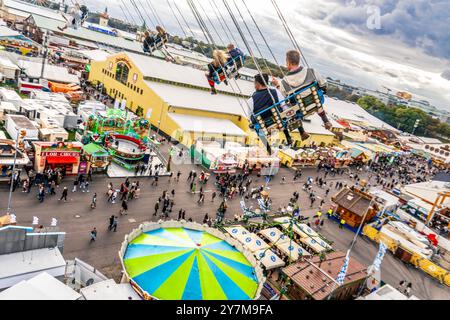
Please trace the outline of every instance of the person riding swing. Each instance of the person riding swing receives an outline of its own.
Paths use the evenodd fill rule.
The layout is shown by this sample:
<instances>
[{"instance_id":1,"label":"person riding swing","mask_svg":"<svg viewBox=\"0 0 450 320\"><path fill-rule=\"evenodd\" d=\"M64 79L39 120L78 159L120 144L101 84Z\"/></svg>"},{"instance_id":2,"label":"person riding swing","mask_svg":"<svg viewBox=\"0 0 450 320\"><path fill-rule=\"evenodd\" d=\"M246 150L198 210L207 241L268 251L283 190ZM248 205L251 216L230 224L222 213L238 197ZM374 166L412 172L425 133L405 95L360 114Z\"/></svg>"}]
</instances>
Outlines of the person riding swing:
<instances>
[{"instance_id":1,"label":"person riding swing","mask_svg":"<svg viewBox=\"0 0 450 320\"><path fill-rule=\"evenodd\" d=\"M75 30L82 26L83 24L86 20L88 16L89 12L88 8L84 5L81 5L77 2L68 10L69 14L69 18L63 15L64 19L66 20L66 24L62 27L58 26L58 30L62 31L66 30L69 26Z\"/></svg>"},{"instance_id":2,"label":"person riding swing","mask_svg":"<svg viewBox=\"0 0 450 320\"><path fill-rule=\"evenodd\" d=\"M325 95L327 91L327 85L326 80L323 79L317 71L311 68L305 68L300 66L301 56L299 51L295 50L291 50L286 53L286 65L288 72L284 78L280 81L275 78L272 81L273 84L283 95L288 96L292 95L300 89L304 88L316 82ZM317 111L323 122L326 129L330 130L333 127L321 105ZM301 129L302 140L305 140L310 136Z\"/></svg>"}]
</instances>

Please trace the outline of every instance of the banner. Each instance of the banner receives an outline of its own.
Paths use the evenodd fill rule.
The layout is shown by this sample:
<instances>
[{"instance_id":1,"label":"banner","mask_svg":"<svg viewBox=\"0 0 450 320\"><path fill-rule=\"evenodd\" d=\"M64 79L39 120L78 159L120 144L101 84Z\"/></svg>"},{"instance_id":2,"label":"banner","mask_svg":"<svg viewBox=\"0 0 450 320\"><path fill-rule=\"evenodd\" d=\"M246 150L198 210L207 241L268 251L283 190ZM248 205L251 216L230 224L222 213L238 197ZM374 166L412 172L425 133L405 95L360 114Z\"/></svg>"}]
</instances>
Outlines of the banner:
<instances>
[{"instance_id":1,"label":"banner","mask_svg":"<svg viewBox=\"0 0 450 320\"><path fill-rule=\"evenodd\" d=\"M344 265L342 267L338 275L336 280L339 285L345 284L344 283L345 279L349 263L349 258L350 260L349 253L348 251L346 257L344 261Z\"/></svg>"}]
</instances>

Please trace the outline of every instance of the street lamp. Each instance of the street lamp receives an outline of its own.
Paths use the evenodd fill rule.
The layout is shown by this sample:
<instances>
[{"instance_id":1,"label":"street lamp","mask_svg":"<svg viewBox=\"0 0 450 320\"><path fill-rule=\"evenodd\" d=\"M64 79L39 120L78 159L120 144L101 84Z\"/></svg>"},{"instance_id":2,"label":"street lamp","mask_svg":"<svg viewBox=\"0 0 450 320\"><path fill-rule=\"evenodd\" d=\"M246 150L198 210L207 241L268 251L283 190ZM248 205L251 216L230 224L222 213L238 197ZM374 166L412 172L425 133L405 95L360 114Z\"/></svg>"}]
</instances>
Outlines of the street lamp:
<instances>
[{"instance_id":1,"label":"street lamp","mask_svg":"<svg viewBox=\"0 0 450 320\"><path fill-rule=\"evenodd\" d=\"M15 148L14 159L12 171L11 175L10 186L9 196L8 200L7 215L10 215L11 211L11 205L13 188L15 181L14 177L15 173L16 163L19 144L19 139L21 140L25 137L27 133L26 130L18 130L16 139Z\"/></svg>"}]
</instances>

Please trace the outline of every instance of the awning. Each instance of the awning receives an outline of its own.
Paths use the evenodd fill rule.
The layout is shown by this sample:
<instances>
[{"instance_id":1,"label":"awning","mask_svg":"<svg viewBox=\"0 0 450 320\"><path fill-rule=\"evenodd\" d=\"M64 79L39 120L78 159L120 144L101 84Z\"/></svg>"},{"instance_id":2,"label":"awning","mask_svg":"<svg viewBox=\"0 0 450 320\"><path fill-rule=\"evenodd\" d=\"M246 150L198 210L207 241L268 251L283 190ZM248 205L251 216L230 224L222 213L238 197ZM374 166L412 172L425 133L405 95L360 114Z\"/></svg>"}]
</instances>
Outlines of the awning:
<instances>
[{"instance_id":1,"label":"awning","mask_svg":"<svg viewBox=\"0 0 450 320\"><path fill-rule=\"evenodd\" d=\"M47 163L52 164L71 164L78 163L78 158L69 156L58 156L60 157L52 156L48 156L46 159Z\"/></svg>"}]
</instances>

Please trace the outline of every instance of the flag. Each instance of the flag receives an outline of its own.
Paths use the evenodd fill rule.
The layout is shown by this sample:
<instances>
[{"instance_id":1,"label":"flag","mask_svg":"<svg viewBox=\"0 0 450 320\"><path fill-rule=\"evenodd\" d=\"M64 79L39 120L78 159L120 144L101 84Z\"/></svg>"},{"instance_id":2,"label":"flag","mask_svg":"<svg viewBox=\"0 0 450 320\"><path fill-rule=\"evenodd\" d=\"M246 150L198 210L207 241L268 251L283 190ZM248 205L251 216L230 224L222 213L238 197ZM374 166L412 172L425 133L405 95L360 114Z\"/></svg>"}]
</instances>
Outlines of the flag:
<instances>
[{"instance_id":1,"label":"flag","mask_svg":"<svg viewBox=\"0 0 450 320\"><path fill-rule=\"evenodd\" d=\"M35 216L33 216L33 219L32 224L34 225L38 225L39 223L39 218Z\"/></svg>"},{"instance_id":2,"label":"flag","mask_svg":"<svg viewBox=\"0 0 450 320\"><path fill-rule=\"evenodd\" d=\"M383 259L387 250L387 249L386 245L382 242L380 240L380 243L379 250L375 259L373 263L373 269L377 271L379 270Z\"/></svg>"},{"instance_id":3,"label":"flag","mask_svg":"<svg viewBox=\"0 0 450 320\"><path fill-rule=\"evenodd\" d=\"M51 222L51 226L54 227L56 227L58 222L56 218L52 218Z\"/></svg>"},{"instance_id":4,"label":"flag","mask_svg":"<svg viewBox=\"0 0 450 320\"><path fill-rule=\"evenodd\" d=\"M338 275L336 280L339 285L345 284L344 283L345 279L349 263L349 258L350 260L349 253L348 251L346 257L344 261L344 265L342 267Z\"/></svg>"},{"instance_id":5,"label":"flag","mask_svg":"<svg viewBox=\"0 0 450 320\"><path fill-rule=\"evenodd\" d=\"M14 214L10 214L10 223L13 224L17 222L16 217L16 215Z\"/></svg>"}]
</instances>

